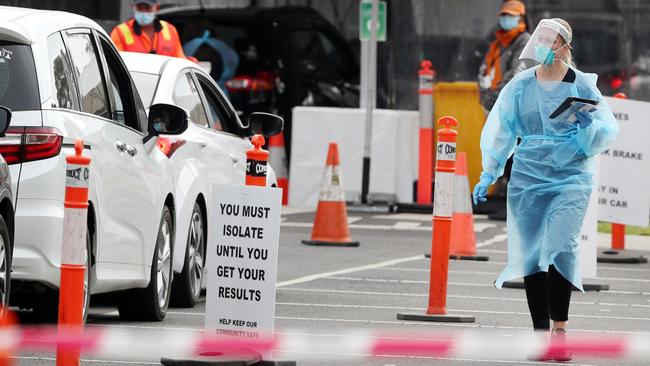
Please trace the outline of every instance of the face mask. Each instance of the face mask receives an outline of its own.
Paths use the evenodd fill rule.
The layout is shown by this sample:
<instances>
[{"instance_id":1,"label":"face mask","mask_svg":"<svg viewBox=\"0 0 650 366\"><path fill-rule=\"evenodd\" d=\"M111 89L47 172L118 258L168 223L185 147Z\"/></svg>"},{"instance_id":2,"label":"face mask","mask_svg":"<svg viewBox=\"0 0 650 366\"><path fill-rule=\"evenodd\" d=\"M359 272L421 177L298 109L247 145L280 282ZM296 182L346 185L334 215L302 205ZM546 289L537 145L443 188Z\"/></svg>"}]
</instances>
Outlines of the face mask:
<instances>
[{"instance_id":1,"label":"face mask","mask_svg":"<svg viewBox=\"0 0 650 366\"><path fill-rule=\"evenodd\" d=\"M508 31L517 27L519 23L520 18L519 16L501 15L499 19L499 23L501 28L507 31Z\"/></svg>"},{"instance_id":2,"label":"face mask","mask_svg":"<svg viewBox=\"0 0 650 366\"><path fill-rule=\"evenodd\" d=\"M535 60L540 63L545 65L549 65L553 64L555 60L556 52L557 51L568 45L567 43L556 50L554 50L550 47L543 46L539 45L535 46Z\"/></svg>"},{"instance_id":3,"label":"face mask","mask_svg":"<svg viewBox=\"0 0 650 366\"><path fill-rule=\"evenodd\" d=\"M155 19L155 13L153 12L146 12L134 11L134 17L136 21L139 25L144 26L152 24Z\"/></svg>"},{"instance_id":4,"label":"face mask","mask_svg":"<svg viewBox=\"0 0 650 366\"><path fill-rule=\"evenodd\" d=\"M555 59L555 53L550 47L542 46L538 46L540 45L536 46L535 47L535 60L540 63L546 65L552 65Z\"/></svg>"}]
</instances>

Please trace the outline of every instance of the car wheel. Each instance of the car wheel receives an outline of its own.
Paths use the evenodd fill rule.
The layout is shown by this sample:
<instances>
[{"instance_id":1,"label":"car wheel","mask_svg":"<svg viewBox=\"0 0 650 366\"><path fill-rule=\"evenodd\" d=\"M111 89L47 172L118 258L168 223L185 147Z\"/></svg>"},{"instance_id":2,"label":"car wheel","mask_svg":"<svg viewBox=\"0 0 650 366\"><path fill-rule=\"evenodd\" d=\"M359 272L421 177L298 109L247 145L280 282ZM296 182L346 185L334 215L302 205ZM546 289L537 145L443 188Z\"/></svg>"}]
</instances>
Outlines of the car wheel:
<instances>
[{"instance_id":1,"label":"car wheel","mask_svg":"<svg viewBox=\"0 0 650 366\"><path fill-rule=\"evenodd\" d=\"M172 215L168 207L164 206L163 212L153 255L149 285L143 289L138 289L127 291L122 294L118 305L118 309L121 319L128 320L161 321L166 315L170 299L172 275L173 227Z\"/></svg>"},{"instance_id":2,"label":"car wheel","mask_svg":"<svg viewBox=\"0 0 650 366\"><path fill-rule=\"evenodd\" d=\"M58 323L59 297L60 296L59 291L51 290L39 297L39 298L33 307L34 315L37 321L48 323ZM91 283L91 255L92 251L91 246L91 236L89 231L87 228L86 235L86 266L83 289L84 291L84 298L82 320L85 325L87 319L90 305Z\"/></svg>"},{"instance_id":3,"label":"car wheel","mask_svg":"<svg viewBox=\"0 0 650 366\"><path fill-rule=\"evenodd\" d=\"M197 201L193 209L189 228L183 268L182 272L174 278L172 289L172 306L191 308L198 302L201 294L201 287L203 279L203 271L205 263L206 242L203 213Z\"/></svg>"},{"instance_id":4,"label":"car wheel","mask_svg":"<svg viewBox=\"0 0 650 366\"><path fill-rule=\"evenodd\" d=\"M11 252L11 246L8 229L5 222L4 218L0 215L0 317L4 315L4 309L9 305L9 301L11 280L11 261L12 257Z\"/></svg>"}]
</instances>

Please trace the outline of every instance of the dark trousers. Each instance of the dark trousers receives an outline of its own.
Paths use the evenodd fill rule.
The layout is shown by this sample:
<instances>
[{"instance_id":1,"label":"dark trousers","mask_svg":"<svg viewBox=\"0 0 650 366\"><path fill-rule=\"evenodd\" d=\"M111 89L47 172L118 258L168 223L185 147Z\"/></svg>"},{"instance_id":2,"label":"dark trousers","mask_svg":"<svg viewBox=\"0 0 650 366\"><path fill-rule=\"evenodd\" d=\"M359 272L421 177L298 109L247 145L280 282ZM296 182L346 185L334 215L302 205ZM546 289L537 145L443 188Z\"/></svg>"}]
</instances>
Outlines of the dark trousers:
<instances>
[{"instance_id":1,"label":"dark trousers","mask_svg":"<svg viewBox=\"0 0 650 366\"><path fill-rule=\"evenodd\" d=\"M550 330L550 320L559 321L567 321L570 301L573 285L567 280L551 265L548 272L540 272L524 277L524 282L528 304L533 324L534 330Z\"/></svg>"}]
</instances>

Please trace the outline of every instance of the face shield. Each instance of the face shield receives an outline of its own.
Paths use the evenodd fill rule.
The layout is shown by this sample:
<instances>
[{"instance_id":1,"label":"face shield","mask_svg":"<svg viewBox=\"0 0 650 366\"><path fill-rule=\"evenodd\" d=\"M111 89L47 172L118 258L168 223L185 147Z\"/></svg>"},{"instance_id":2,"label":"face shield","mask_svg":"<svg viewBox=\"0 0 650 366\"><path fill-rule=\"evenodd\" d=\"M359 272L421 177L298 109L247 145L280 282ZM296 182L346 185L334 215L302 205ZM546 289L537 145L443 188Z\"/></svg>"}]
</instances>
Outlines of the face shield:
<instances>
[{"instance_id":1,"label":"face shield","mask_svg":"<svg viewBox=\"0 0 650 366\"><path fill-rule=\"evenodd\" d=\"M558 22L550 19L543 19L539 23L522 52L519 59L524 59L533 60L541 64L550 65L554 62L556 57L555 53L562 47L568 47L571 41L571 33L567 28Z\"/></svg>"}]
</instances>

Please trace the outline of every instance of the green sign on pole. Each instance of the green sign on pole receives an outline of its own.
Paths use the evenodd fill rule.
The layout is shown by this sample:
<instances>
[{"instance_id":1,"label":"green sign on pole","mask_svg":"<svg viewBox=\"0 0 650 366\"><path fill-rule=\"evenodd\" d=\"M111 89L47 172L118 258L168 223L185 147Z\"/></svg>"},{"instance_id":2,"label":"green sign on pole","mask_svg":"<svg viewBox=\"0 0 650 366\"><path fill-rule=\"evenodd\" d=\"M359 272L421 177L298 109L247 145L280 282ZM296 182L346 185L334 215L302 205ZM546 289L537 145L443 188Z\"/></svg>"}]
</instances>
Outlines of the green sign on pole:
<instances>
[{"instance_id":1,"label":"green sign on pole","mask_svg":"<svg viewBox=\"0 0 650 366\"><path fill-rule=\"evenodd\" d=\"M371 36L372 8L372 2L361 1L360 4L360 11L359 34L360 40L365 41L370 40ZM378 23L377 32L377 41L383 42L386 41L386 36L387 32L386 27L386 18L387 14L386 9L387 9L385 1L379 1L377 19Z\"/></svg>"}]
</instances>

